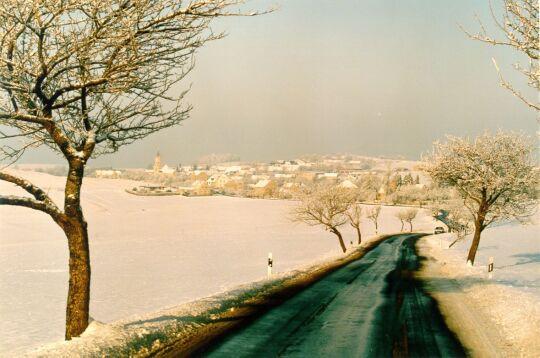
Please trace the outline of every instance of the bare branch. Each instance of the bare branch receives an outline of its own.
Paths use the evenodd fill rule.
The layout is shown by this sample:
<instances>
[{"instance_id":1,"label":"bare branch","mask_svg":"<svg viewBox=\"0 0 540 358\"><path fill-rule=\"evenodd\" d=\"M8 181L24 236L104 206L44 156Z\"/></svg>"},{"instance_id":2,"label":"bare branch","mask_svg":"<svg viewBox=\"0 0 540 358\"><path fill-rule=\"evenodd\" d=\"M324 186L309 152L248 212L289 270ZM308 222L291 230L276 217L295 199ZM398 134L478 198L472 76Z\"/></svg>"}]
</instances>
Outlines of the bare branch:
<instances>
[{"instance_id":1,"label":"bare branch","mask_svg":"<svg viewBox=\"0 0 540 358\"><path fill-rule=\"evenodd\" d=\"M36 201L44 205L44 206L48 210L38 209L46 212L52 216L58 216L61 212L48 195L45 191L34 185L28 181L24 179L5 172L0 172L0 180L2 180L14 184L27 192L32 195L36 199L31 202L32 204Z\"/></svg>"},{"instance_id":2,"label":"bare branch","mask_svg":"<svg viewBox=\"0 0 540 358\"><path fill-rule=\"evenodd\" d=\"M29 198L13 196L6 196L0 195L0 205L11 205L25 207L41 211L46 213L52 216L57 214L51 212L51 208L44 202Z\"/></svg>"},{"instance_id":3,"label":"bare branch","mask_svg":"<svg viewBox=\"0 0 540 358\"><path fill-rule=\"evenodd\" d=\"M518 62L513 66L527 77L529 86L533 88L538 92L540 89L540 75L539 56L540 52L539 23L539 2L536 0L503 0L504 8L504 13L501 19L498 19L490 1L490 8L493 19L497 27L505 37L502 40L488 35L485 28L480 20L478 20L480 27L479 33L473 34L460 27L471 39L476 40L497 46L507 46L522 53L529 59L527 67L522 67ZM540 113L540 98L533 100L527 98L511 84L504 79L498 66L494 58L493 61L498 75L500 84L529 107ZM540 114L536 119L540 122Z\"/></svg>"}]
</instances>

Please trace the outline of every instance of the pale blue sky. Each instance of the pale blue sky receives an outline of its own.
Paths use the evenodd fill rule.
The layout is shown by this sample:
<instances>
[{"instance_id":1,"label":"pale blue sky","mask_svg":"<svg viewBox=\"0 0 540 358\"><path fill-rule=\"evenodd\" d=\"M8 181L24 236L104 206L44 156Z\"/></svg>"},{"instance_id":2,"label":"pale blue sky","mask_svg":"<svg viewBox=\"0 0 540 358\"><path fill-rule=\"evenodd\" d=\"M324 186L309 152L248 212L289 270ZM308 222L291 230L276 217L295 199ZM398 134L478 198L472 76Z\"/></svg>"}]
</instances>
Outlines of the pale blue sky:
<instances>
[{"instance_id":1,"label":"pale blue sky","mask_svg":"<svg viewBox=\"0 0 540 358\"><path fill-rule=\"evenodd\" d=\"M399 156L415 159L430 148L432 142L448 134L473 136L487 129L521 130L533 136L536 129L535 114L500 86L490 57L496 57L507 78L523 89L525 82L509 65L521 59L516 53L469 40L457 24L472 30L479 28L474 21L475 14L491 25L488 0L296 0L252 1L250 8L279 6L275 13L253 18L227 18L216 23L216 28L226 30L229 37L209 44L198 53L196 67L185 87L192 83L192 89L187 99L194 107L191 117L182 126L165 130L133 145L122 148L120 152L92 161L89 165L146 166L158 149L167 164L188 163L207 153L233 153L245 160L290 158L307 153L348 153ZM38 151L26 156L25 162L57 162L54 155Z\"/></svg>"}]
</instances>

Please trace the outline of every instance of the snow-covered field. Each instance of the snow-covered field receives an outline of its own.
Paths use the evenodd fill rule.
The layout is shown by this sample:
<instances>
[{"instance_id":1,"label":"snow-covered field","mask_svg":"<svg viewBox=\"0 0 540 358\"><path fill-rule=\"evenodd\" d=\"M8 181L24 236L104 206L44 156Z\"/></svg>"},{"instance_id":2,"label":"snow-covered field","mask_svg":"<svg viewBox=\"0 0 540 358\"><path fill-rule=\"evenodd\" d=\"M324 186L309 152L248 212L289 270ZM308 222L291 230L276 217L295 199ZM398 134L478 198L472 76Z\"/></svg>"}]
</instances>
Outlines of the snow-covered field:
<instances>
[{"instance_id":1,"label":"snow-covered field","mask_svg":"<svg viewBox=\"0 0 540 358\"><path fill-rule=\"evenodd\" d=\"M128 194L123 190L139 184L129 181L87 178L85 182L82 197L86 218L89 223L92 269L91 314L98 321L109 322L173 306L229 289L240 284L257 280L266 275L266 259L269 251L273 253L275 272L283 272L323 258L338 255L340 251L335 237L321 228L291 223L287 215L295 203L290 201L249 199L222 197L142 197ZM67 284L67 247L63 234L46 214L23 208L0 206L0 348L0 355L15 355L63 338ZM16 172L44 188L60 204L64 179L40 173ZM385 207L381 213L379 233L399 231L401 225L393 213L404 208ZM432 230L437 224L423 212L415 222L415 229ZM10 184L0 182L0 193L5 194L23 193ZM364 237L374 235L373 224L365 219L362 225ZM357 240L352 229L344 226L344 235L347 242Z\"/></svg>"},{"instance_id":2,"label":"snow-covered field","mask_svg":"<svg viewBox=\"0 0 540 358\"><path fill-rule=\"evenodd\" d=\"M468 267L465 263L471 239L462 241L448 249L446 243L453 241L452 234L437 235L424 238L429 249L421 253L434 259L443 275L457 285L464 296L463 302L471 306L470 312L475 312L488 320L498 336L491 335L492 344L504 356L540 357L540 342L537 337L540 330L540 230L539 217L535 216L533 225L523 225L514 222L487 229L483 232L474 267ZM494 258L494 272L490 275L487 271L490 256Z\"/></svg>"}]
</instances>

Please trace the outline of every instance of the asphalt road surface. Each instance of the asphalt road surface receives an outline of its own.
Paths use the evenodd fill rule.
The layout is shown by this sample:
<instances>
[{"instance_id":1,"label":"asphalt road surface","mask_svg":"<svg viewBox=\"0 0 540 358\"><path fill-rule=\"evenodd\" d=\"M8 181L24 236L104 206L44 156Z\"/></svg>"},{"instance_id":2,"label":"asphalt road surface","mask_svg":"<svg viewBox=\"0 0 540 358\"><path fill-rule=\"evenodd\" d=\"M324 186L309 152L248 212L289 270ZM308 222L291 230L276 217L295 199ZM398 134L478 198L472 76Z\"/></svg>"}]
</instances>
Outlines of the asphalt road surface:
<instances>
[{"instance_id":1,"label":"asphalt road surface","mask_svg":"<svg viewBox=\"0 0 540 358\"><path fill-rule=\"evenodd\" d=\"M360 259L334 272L241 329L227 336L197 355L213 357L455 357L466 356L463 348L444 323L435 303L425 292L413 274L420 264L414 248L416 240L422 235L414 234L404 234L390 237Z\"/></svg>"}]
</instances>

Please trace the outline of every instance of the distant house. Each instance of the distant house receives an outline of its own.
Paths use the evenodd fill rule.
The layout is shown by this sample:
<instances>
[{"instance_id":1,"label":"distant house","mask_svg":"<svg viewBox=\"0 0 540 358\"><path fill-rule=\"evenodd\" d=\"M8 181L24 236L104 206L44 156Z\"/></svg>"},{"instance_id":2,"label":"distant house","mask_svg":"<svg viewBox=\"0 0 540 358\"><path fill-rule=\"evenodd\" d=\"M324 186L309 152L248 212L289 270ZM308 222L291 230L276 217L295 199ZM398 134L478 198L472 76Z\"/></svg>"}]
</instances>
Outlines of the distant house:
<instances>
[{"instance_id":1,"label":"distant house","mask_svg":"<svg viewBox=\"0 0 540 358\"><path fill-rule=\"evenodd\" d=\"M160 172L164 174L171 174L175 173L176 170L173 168L172 168L165 164L161 169Z\"/></svg>"},{"instance_id":2,"label":"distant house","mask_svg":"<svg viewBox=\"0 0 540 358\"><path fill-rule=\"evenodd\" d=\"M269 176L267 175L262 174L260 175L256 175L256 174L251 176L251 180L255 181L259 182L257 181L265 180L269 179Z\"/></svg>"},{"instance_id":3,"label":"distant house","mask_svg":"<svg viewBox=\"0 0 540 358\"><path fill-rule=\"evenodd\" d=\"M295 177L295 174L289 173L277 173L273 176L276 178L285 179L290 179Z\"/></svg>"},{"instance_id":4,"label":"distant house","mask_svg":"<svg viewBox=\"0 0 540 358\"><path fill-rule=\"evenodd\" d=\"M386 195L386 188L385 190L384 186L381 186L379 190L377 191L376 196L376 200L381 201L385 199Z\"/></svg>"},{"instance_id":5,"label":"distant house","mask_svg":"<svg viewBox=\"0 0 540 358\"><path fill-rule=\"evenodd\" d=\"M235 166L229 166L224 169L225 173L228 174L243 173L244 171L242 167L243 166L237 165L233 165Z\"/></svg>"},{"instance_id":6,"label":"distant house","mask_svg":"<svg viewBox=\"0 0 540 358\"><path fill-rule=\"evenodd\" d=\"M121 171L115 170L96 170L95 173L96 177L103 178L117 178L121 176Z\"/></svg>"},{"instance_id":7,"label":"distant house","mask_svg":"<svg viewBox=\"0 0 540 358\"><path fill-rule=\"evenodd\" d=\"M222 174L220 175L216 174L211 176L207 179L207 184L210 186L219 188L223 188L228 181L232 180L226 175Z\"/></svg>"},{"instance_id":8,"label":"distant house","mask_svg":"<svg viewBox=\"0 0 540 358\"><path fill-rule=\"evenodd\" d=\"M267 171L270 172L280 172L284 170L283 166L275 164L273 165L268 166Z\"/></svg>"},{"instance_id":9,"label":"distant house","mask_svg":"<svg viewBox=\"0 0 540 358\"><path fill-rule=\"evenodd\" d=\"M319 173L317 176L318 179L323 180L337 181L338 177L338 173L332 172L326 172L324 173Z\"/></svg>"},{"instance_id":10,"label":"distant house","mask_svg":"<svg viewBox=\"0 0 540 358\"><path fill-rule=\"evenodd\" d=\"M359 187L349 180L343 180L339 185L339 187L343 188L352 189L356 189Z\"/></svg>"},{"instance_id":11,"label":"distant house","mask_svg":"<svg viewBox=\"0 0 540 358\"><path fill-rule=\"evenodd\" d=\"M275 181L274 180L266 179L262 179L264 180L259 180L252 188L252 196L262 198L274 196L276 193L277 189L277 185Z\"/></svg>"},{"instance_id":12,"label":"distant house","mask_svg":"<svg viewBox=\"0 0 540 358\"><path fill-rule=\"evenodd\" d=\"M216 173L215 175L211 175L211 176L207 178L207 181L206 179L208 185L213 186L218 177L218 176Z\"/></svg>"},{"instance_id":13,"label":"distant house","mask_svg":"<svg viewBox=\"0 0 540 358\"><path fill-rule=\"evenodd\" d=\"M305 160L297 159L295 161L299 166L304 167L310 167L314 164L313 163L304 161Z\"/></svg>"},{"instance_id":14,"label":"distant house","mask_svg":"<svg viewBox=\"0 0 540 358\"><path fill-rule=\"evenodd\" d=\"M290 172L299 170L300 166L296 161L288 161L283 165L283 169Z\"/></svg>"},{"instance_id":15,"label":"distant house","mask_svg":"<svg viewBox=\"0 0 540 358\"><path fill-rule=\"evenodd\" d=\"M334 165L343 163L343 160L341 159L325 159L324 158L323 163L328 164L332 164Z\"/></svg>"}]
</instances>

